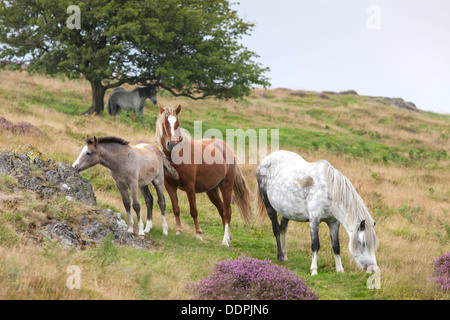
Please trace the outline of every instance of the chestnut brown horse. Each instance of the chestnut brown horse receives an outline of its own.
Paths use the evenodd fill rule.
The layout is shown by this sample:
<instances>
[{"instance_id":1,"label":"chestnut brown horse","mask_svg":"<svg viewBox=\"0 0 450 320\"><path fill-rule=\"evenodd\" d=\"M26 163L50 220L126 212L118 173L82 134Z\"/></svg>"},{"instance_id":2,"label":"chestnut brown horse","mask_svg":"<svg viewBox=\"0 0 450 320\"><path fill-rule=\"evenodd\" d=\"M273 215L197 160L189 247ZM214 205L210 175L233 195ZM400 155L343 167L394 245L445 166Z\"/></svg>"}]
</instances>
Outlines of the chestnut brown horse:
<instances>
[{"instance_id":1,"label":"chestnut brown horse","mask_svg":"<svg viewBox=\"0 0 450 320\"><path fill-rule=\"evenodd\" d=\"M198 213L196 203L196 194L205 192L218 211L221 216L224 230L223 245L229 246L231 238L230 228L232 192L234 192L236 203L246 223L250 222L252 214L250 203L251 199L250 193L245 180L236 162L233 151L221 140L215 139L192 140L186 133L187 131L181 128L178 116L181 110L181 105L176 109L170 107L164 108L159 104L160 114L157 119L156 130L156 140L161 150L178 174L174 174L165 168L165 176L164 183L171 200L176 220L177 235L182 232L180 216L180 209L178 203L177 190L180 189L186 192L189 202L191 215L194 221L197 239L202 240L202 231L198 222ZM221 192L223 201L220 196L219 189ZM211 161L212 156L215 161Z\"/></svg>"}]
</instances>

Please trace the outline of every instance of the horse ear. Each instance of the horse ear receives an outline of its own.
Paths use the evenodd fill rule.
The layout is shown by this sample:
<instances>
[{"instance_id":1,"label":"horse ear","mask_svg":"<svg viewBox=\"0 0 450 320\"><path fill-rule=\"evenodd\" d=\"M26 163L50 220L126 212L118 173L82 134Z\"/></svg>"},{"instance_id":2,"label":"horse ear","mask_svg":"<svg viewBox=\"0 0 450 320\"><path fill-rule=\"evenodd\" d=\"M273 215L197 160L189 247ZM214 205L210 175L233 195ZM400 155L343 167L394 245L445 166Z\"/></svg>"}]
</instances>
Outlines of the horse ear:
<instances>
[{"instance_id":1,"label":"horse ear","mask_svg":"<svg viewBox=\"0 0 450 320\"><path fill-rule=\"evenodd\" d=\"M161 115L164 111L164 108L162 107L160 103L158 104L160 113Z\"/></svg>"},{"instance_id":2,"label":"horse ear","mask_svg":"<svg viewBox=\"0 0 450 320\"><path fill-rule=\"evenodd\" d=\"M96 137L94 135L93 141L95 149L96 148L98 147L98 141Z\"/></svg>"},{"instance_id":3,"label":"horse ear","mask_svg":"<svg viewBox=\"0 0 450 320\"><path fill-rule=\"evenodd\" d=\"M364 231L365 229L365 220L362 220L360 224L359 229L360 231Z\"/></svg>"},{"instance_id":4,"label":"horse ear","mask_svg":"<svg viewBox=\"0 0 450 320\"><path fill-rule=\"evenodd\" d=\"M181 105L180 104L176 110L176 114L178 115L180 113L181 109Z\"/></svg>"}]
</instances>

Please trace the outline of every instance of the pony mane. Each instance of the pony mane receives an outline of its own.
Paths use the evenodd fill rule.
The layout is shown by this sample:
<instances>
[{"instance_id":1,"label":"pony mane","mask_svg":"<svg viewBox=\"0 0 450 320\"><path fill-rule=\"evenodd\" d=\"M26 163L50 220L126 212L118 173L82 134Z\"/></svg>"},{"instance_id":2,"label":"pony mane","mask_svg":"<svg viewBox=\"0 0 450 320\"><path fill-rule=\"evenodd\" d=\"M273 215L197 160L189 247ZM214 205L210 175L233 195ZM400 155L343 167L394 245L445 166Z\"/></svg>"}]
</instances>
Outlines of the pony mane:
<instances>
[{"instance_id":1,"label":"pony mane","mask_svg":"<svg viewBox=\"0 0 450 320\"><path fill-rule=\"evenodd\" d=\"M116 137L110 136L108 137L103 137L97 138L98 143L100 144L113 143L117 143L123 145L128 145L129 143L129 142L124 140L124 139ZM87 140L87 143L89 143L88 139L90 139L89 137Z\"/></svg>"},{"instance_id":2,"label":"pony mane","mask_svg":"<svg viewBox=\"0 0 450 320\"><path fill-rule=\"evenodd\" d=\"M146 86L148 87L139 87L135 88L132 92L136 92L136 90L139 94L140 98L144 98L149 97L155 92L156 92L156 89L154 87L150 87Z\"/></svg>"},{"instance_id":3,"label":"pony mane","mask_svg":"<svg viewBox=\"0 0 450 320\"><path fill-rule=\"evenodd\" d=\"M371 252L375 250L378 243L374 228L375 221L371 216L363 200L356 191L349 179L343 175L340 171L336 169L326 161L323 161L326 163L325 174L329 191L331 198L347 215L347 222L350 227L353 234L352 239L350 239L352 248L356 248L358 239L356 233L361 222L365 219L366 245Z\"/></svg>"}]
</instances>

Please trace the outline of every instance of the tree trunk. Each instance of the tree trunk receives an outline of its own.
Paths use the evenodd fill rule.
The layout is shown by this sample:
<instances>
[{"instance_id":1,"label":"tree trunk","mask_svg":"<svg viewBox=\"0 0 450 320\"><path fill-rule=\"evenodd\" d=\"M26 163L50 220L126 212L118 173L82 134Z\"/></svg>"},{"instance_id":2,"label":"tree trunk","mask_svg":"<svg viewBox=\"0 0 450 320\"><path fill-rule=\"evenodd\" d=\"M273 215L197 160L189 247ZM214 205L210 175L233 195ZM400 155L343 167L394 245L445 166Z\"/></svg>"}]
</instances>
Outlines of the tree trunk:
<instances>
[{"instance_id":1,"label":"tree trunk","mask_svg":"<svg viewBox=\"0 0 450 320\"><path fill-rule=\"evenodd\" d=\"M90 81L91 86L92 90L92 104L90 108L84 112L82 113L84 114L88 114L93 115L91 114L99 115L103 112L104 108L104 96L107 88L106 87L102 85L101 81Z\"/></svg>"}]
</instances>

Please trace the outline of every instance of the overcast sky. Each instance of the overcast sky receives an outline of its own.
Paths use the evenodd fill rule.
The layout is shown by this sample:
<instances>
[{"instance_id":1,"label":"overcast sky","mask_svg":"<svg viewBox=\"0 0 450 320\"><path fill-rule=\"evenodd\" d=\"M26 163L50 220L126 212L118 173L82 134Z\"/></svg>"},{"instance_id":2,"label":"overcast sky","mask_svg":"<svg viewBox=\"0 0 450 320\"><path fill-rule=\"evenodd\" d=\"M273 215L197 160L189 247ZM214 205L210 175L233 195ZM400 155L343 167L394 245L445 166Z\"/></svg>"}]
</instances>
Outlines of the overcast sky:
<instances>
[{"instance_id":1,"label":"overcast sky","mask_svg":"<svg viewBox=\"0 0 450 320\"><path fill-rule=\"evenodd\" d=\"M363 95L398 97L414 102L419 109L450 114L450 0L259 0L240 0L240 4L234 4L241 18L256 24L251 36L243 39L245 46L260 55L259 62L271 69L269 75L273 89L279 87L318 91L340 91L352 89Z\"/></svg>"}]
</instances>

